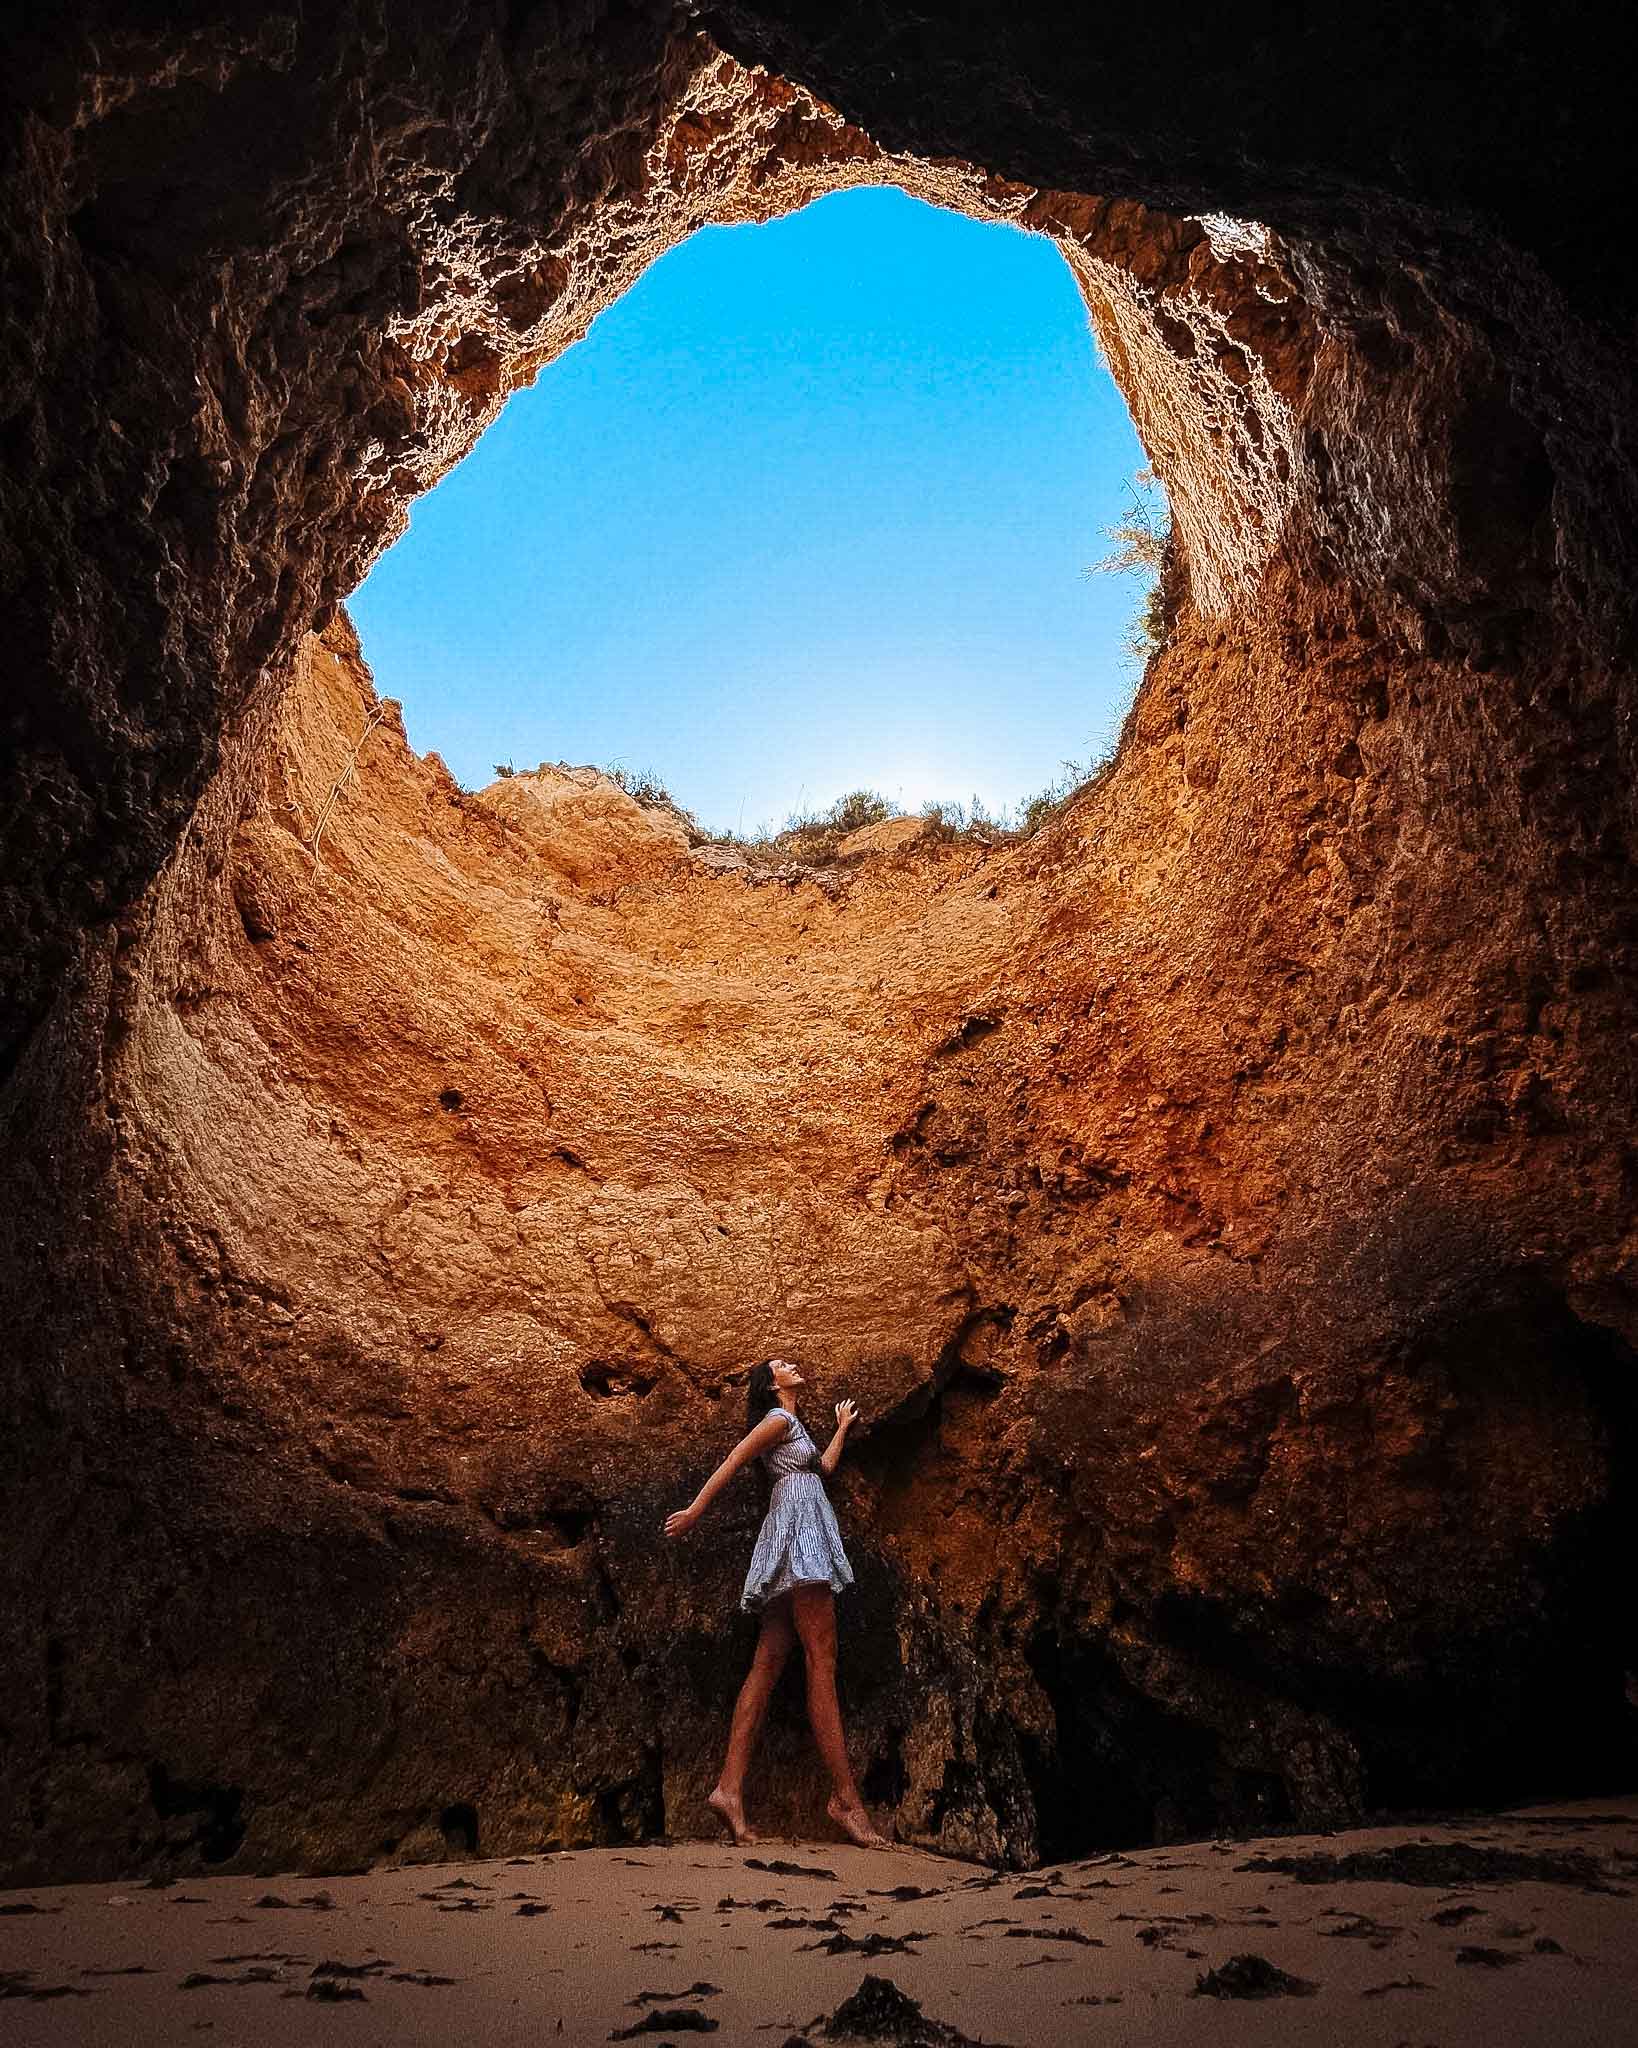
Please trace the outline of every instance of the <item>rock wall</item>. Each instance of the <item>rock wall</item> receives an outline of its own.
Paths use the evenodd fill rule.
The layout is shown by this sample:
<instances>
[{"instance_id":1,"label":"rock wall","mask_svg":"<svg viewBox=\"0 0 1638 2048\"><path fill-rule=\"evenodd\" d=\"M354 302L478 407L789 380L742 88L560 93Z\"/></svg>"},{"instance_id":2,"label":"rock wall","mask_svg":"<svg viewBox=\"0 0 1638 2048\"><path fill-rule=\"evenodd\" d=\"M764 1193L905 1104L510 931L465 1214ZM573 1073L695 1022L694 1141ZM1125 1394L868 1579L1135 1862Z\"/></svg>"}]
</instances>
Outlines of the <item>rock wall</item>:
<instances>
[{"instance_id":1,"label":"rock wall","mask_svg":"<svg viewBox=\"0 0 1638 2048\"><path fill-rule=\"evenodd\" d=\"M1605 1783L1629 1765L1634 1418L1631 382L1585 235L1544 199L1574 152L1480 147L1564 78L1516 25L1496 25L1459 94L1365 93L1351 126L1322 119L1350 52L1283 54L1253 105L1195 25L1196 82L1157 124L1131 77L1068 57L1050 9L1016 11L1002 40L785 6L713 19L750 71L657 7L288 18L200 7L138 29L71 7L33 31L8 79L0 556L18 683L6 720L1 1465L13 1520L0 1595L0 1866L10 1878L361 1860L693 1829L746 1645L729 1621L750 1495L688 1553L664 1549L656 1525L732 1440L744 1364L789 1349L869 1418L839 1502L858 1563L843 1673L867 1789L909 1837L1005 1860L1230 1825ZM1177 511L1170 626L1110 770L1045 834L1001 855L919 844L792 887L706 871L671 825L600 785L542 773L469 797L408 750L335 607L423 489L652 257L703 220L759 218L871 178L1055 235ZM788 1702L770 1734L780 1821L813 1825L818 1794Z\"/></svg>"}]
</instances>

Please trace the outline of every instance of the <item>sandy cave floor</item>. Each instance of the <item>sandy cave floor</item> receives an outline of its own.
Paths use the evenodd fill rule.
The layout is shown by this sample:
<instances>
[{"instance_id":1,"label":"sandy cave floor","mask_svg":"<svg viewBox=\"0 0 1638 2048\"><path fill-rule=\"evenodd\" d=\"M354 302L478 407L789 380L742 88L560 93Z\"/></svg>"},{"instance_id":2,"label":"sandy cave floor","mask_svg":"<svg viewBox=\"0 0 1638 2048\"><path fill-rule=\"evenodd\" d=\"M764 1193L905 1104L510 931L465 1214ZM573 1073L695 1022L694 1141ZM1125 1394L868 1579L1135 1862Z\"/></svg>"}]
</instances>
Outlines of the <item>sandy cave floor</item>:
<instances>
[{"instance_id":1,"label":"sandy cave floor","mask_svg":"<svg viewBox=\"0 0 1638 2048\"><path fill-rule=\"evenodd\" d=\"M275 2043L603 2043L661 2013L695 2013L711 2021L652 2022L630 2038L656 2043L712 2032L725 2048L809 2034L873 1973L920 2001L926 2018L988 2043L1304 2041L1623 2048L1638 2037L1638 1798L1544 1806L1444 1823L1175 1846L1002 1875L915 1851L767 1840L746 1850L692 1842L387 1869L337 1879L221 1877L164 1886L85 1885L0 1894L0 2035L18 2044ZM1250 2000L1199 1995L1199 1976L1247 1953L1314 1987ZM1260 1859L1341 1858L1389 1850L1395 1875L1305 1877L1253 1865Z\"/></svg>"}]
</instances>

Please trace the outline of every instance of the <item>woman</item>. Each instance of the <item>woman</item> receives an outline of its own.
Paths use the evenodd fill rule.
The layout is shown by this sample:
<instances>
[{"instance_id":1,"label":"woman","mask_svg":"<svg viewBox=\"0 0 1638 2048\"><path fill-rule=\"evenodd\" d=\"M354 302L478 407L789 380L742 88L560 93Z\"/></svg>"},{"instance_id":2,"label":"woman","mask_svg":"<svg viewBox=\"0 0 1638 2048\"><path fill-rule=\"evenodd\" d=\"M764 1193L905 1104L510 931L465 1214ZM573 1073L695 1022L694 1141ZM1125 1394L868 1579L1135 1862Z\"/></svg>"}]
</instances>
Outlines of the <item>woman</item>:
<instances>
[{"instance_id":1,"label":"woman","mask_svg":"<svg viewBox=\"0 0 1638 2048\"><path fill-rule=\"evenodd\" d=\"M806 1383L795 1364L772 1358L753 1367L747 1392L747 1433L705 1482L692 1504L665 1519L667 1538L684 1536L738 1470L760 1457L773 1483L741 1599L741 1608L762 1616L757 1650L734 1709L725 1762L707 1803L728 1827L737 1845L760 1840L744 1819L743 1782L766 1708L794 1640L800 1636L806 1665L808 1714L819 1753L833 1784L826 1811L857 1845L887 1847L862 1802L849 1764L835 1687L834 1593L854 1582L821 1476L834 1472L858 1410L850 1399L836 1403L837 1431L821 1455L796 1413L796 1390Z\"/></svg>"}]
</instances>

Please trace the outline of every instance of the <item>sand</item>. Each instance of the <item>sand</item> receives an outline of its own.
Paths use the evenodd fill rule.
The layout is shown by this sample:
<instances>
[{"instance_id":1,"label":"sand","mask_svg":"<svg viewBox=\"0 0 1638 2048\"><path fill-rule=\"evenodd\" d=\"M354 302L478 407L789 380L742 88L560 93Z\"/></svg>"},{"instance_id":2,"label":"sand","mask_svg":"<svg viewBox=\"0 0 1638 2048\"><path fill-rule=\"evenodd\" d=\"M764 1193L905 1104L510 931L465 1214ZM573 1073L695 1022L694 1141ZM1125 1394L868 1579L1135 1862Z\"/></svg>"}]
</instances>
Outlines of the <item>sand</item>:
<instances>
[{"instance_id":1,"label":"sand","mask_svg":"<svg viewBox=\"0 0 1638 2048\"><path fill-rule=\"evenodd\" d=\"M832 2038L816 2025L875 1975L921 2003L931 2039L1023 2044L1308 2042L1622 2048L1638 2038L1638 1797L1330 1834L1187 1844L1002 1875L912 1850L767 1840L746 1850L691 1842L377 1870L344 1878L230 1876L151 1886L102 1883L0 1894L0 2039L9 2044L277 2044L602 2043L649 2021L633 2040L767 2045ZM1273 1990L1262 1997L1211 1996L1197 1987L1213 1971L1227 1989Z\"/></svg>"}]
</instances>

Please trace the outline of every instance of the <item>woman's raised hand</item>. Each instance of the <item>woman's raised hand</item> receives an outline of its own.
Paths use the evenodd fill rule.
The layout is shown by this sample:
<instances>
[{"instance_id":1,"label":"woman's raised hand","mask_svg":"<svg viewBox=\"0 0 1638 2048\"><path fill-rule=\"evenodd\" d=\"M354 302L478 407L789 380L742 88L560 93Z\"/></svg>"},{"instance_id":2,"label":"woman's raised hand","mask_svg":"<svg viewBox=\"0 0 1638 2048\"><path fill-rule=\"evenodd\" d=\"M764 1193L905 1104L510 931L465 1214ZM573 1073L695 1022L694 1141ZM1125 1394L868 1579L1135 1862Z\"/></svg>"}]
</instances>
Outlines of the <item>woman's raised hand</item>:
<instances>
[{"instance_id":1,"label":"woman's raised hand","mask_svg":"<svg viewBox=\"0 0 1638 2048\"><path fill-rule=\"evenodd\" d=\"M838 1426L844 1429L851 1427L858 1419L858 1411L854 1402L847 1397L836 1404L835 1412Z\"/></svg>"},{"instance_id":2,"label":"woman's raised hand","mask_svg":"<svg viewBox=\"0 0 1638 2048\"><path fill-rule=\"evenodd\" d=\"M691 1508L673 1512L667 1517L664 1526L664 1533L669 1538L679 1538L688 1532L695 1524L697 1516Z\"/></svg>"}]
</instances>

